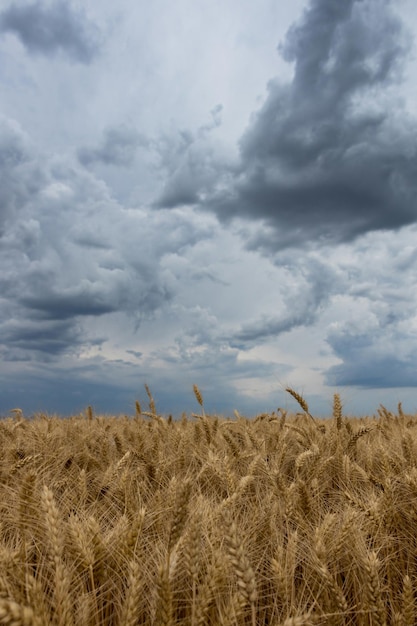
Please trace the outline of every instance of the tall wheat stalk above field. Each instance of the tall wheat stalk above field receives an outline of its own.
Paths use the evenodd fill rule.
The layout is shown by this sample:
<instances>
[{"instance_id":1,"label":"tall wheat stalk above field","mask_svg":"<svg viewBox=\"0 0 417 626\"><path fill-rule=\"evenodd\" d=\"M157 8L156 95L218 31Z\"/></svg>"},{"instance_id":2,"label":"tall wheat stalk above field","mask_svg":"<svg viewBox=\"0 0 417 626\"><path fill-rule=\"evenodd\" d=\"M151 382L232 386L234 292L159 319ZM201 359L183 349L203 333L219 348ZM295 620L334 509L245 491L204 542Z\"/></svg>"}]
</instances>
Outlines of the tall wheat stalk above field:
<instances>
[{"instance_id":1,"label":"tall wheat stalk above field","mask_svg":"<svg viewBox=\"0 0 417 626\"><path fill-rule=\"evenodd\" d=\"M308 405L306 401L303 397L303 396L296 392L296 391L289 387L287 387L286 390L298 403L308 417L315 423L316 423L314 417L310 414Z\"/></svg>"}]
</instances>

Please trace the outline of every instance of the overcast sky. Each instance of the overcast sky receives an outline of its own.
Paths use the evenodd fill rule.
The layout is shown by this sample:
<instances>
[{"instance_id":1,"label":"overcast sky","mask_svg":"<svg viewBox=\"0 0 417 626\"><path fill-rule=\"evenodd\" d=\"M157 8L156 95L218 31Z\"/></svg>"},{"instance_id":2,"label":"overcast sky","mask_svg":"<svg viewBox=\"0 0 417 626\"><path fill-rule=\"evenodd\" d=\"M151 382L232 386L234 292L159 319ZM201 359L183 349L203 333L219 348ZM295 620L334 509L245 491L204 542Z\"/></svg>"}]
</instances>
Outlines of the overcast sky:
<instances>
[{"instance_id":1,"label":"overcast sky","mask_svg":"<svg viewBox=\"0 0 417 626\"><path fill-rule=\"evenodd\" d=\"M146 407L145 382L150 386L161 414L198 410L191 385L199 384L208 411L231 416L234 409L247 416L280 408L299 409L284 390L288 385L303 393L315 415L330 415L333 393L340 392L347 414L375 413L380 403L393 410L401 400L405 411L417 412L417 8L414 0L256 0L155 0L151 3L131 0L0 0L0 415L20 406L28 415L38 411L71 415L91 404L100 413L133 413L136 398Z\"/></svg>"}]
</instances>

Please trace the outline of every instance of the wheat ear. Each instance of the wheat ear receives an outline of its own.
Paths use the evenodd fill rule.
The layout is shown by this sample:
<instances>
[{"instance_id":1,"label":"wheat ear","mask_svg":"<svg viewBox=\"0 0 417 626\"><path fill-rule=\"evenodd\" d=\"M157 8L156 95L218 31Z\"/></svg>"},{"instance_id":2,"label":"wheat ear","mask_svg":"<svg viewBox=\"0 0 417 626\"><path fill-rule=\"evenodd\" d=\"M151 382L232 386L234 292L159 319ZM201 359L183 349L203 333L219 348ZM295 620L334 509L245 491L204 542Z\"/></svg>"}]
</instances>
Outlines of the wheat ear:
<instances>
[{"instance_id":1,"label":"wheat ear","mask_svg":"<svg viewBox=\"0 0 417 626\"><path fill-rule=\"evenodd\" d=\"M42 624L50 624L50 608L48 604L46 594L43 588L41 580L37 578L32 574L27 573L25 577L27 601L29 605L36 608L36 619L34 620L34 624L39 621Z\"/></svg>"},{"instance_id":2,"label":"wheat ear","mask_svg":"<svg viewBox=\"0 0 417 626\"><path fill-rule=\"evenodd\" d=\"M89 538L85 530L85 525L75 514L71 514L68 519L69 530L72 536L74 548L75 548L81 560L81 565L86 569L91 569L94 563L94 552L91 546Z\"/></svg>"},{"instance_id":3,"label":"wheat ear","mask_svg":"<svg viewBox=\"0 0 417 626\"><path fill-rule=\"evenodd\" d=\"M336 421L337 430L341 431L342 425L342 403L339 394L335 393L334 395L333 402L333 416Z\"/></svg>"},{"instance_id":4,"label":"wheat ear","mask_svg":"<svg viewBox=\"0 0 417 626\"><path fill-rule=\"evenodd\" d=\"M323 539L323 526L316 528L313 545L316 559L316 567L327 587L332 602L336 605L336 609L342 614L345 614L348 610L348 605L344 594L341 588L338 584L335 578L329 570L327 563L327 551Z\"/></svg>"},{"instance_id":5,"label":"wheat ear","mask_svg":"<svg viewBox=\"0 0 417 626\"><path fill-rule=\"evenodd\" d=\"M141 595L141 568L138 562L133 560L129 562L129 567L128 588L120 622L120 626L135 626L138 624Z\"/></svg>"},{"instance_id":6,"label":"wheat ear","mask_svg":"<svg viewBox=\"0 0 417 626\"><path fill-rule=\"evenodd\" d=\"M192 616L191 621L193 626L195 623L196 597L197 589L197 584L200 566L201 534L201 519L199 509L197 509L198 513L192 518L188 527L188 531L187 536L184 553L185 568L192 581Z\"/></svg>"},{"instance_id":7,"label":"wheat ear","mask_svg":"<svg viewBox=\"0 0 417 626\"><path fill-rule=\"evenodd\" d=\"M373 626L386 626L386 613L381 593L379 573L380 561L378 560L376 552L372 551L367 557L365 563L366 582L365 591L366 601L365 610L369 610L372 615L372 622Z\"/></svg>"},{"instance_id":8,"label":"wheat ear","mask_svg":"<svg viewBox=\"0 0 417 626\"><path fill-rule=\"evenodd\" d=\"M402 614L401 612L402 622L403 626L414 626L415 622L415 607L414 592L412 582L409 576L407 574L403 580L402 605Z\"/></svg>"},{"instance_id":9,"label":"wheat ear","mask_svg":"<svg viewBox=\"0 0 417 626\"><path fill-rule=\"evenodd\" d=\"M106 547L101 532L100 524L95 517L91 515L86 521L86 527L90 537L90 543L94 556L93 573L94 575L93 580L99 582L97 583L102 584L106 574L105 562L106 558Z\"/></svg>"},{"instance_id":10,"label":"wheat ear","mask_svg":"<svg viewBox=\"0 0 417 626\"><path fill-rule=\"evenodd\" d=\"M172 617L172 594L171 585L169 577L169 569L165 566L163 566L159 569L159 573L157 583L157 609L156 613L155 626L172 626L173 622Z\"/></svg>"},{"instance_id":11,"label":"wheat ear","mask_svg":"<svg viewBox=\"0 0 417 626\"><path fill-rule=\"evenodd\" d=\"M199 388L195 383L193 386L193 388L194 394L199 405L202 407L203 411L204 411L203 405L204 405L203 401L203 397Z\"/></svg>"},{"instance_id":12,"label":"wheat ear","mask_svg":"<svg viewBox=\"0 0 417 626\"><path fill-rule=\"evenodd\" d=\"M63 560L63 533L60 527L60 521L61 517L52 492L45 484L42 494L42 501L51 550L51 554L55 568L55 609L58 626L67 626L72 623L72 602L70 596L70 581L66 566Z\"/></svg>"},{"instance_id":13,"label":"wheat ear","mask_svg":"<svg viewBox=\"0 0 417 626\"><path fill-rule=\"evenodd\" d=\"M304 398L294 390L293 389L288 387L286 390L298 403L305 413L316 425L317 426L316 422L312 415L310 414L308 405Z\"/></svg>"},{"instance_id":14,"label":"wheat ear","mask_svg":"<svg viewBox=\"0 0 417 626\"><path fill-rule=\"evenodd\" d=\"M196 605L194 613L194 619L193 626L205 626L209 622L208 618L209 612L221 582L224 577L225 571L223 559L223 555L217 554L215 553L213 560L209 564L205 581L196 597Z\"/></svg>"},{"instance_id":15,"label":"wheat ear","mask_svg":"<svg viewBox=\"0 0 417 626\"><path fill-rule=\"evenodd\" d=\"M272 558L270 562L270 566L276 592L274 595L279 609L283 606L285 601L288 597L288 588L289 578L286 574L283 565L285 561L283 546L278 544L276 551L276 558Z\"/></svg>"},{"instance_id":16,"label":"wheat ear","mask_svg":"<svg viewBox=\"0 0 417 626\"><path fill-rule=\"evenodd\" d=\"M257 593L255 577L253 570L248 559L245 554L242 543L239 539L235 522L233 522L227 513L222 513L226 527L226 544L229 558L237 577L238 581L239 590L246 603L250 604L252 609L252 625L256 625L255 605L257 598Z\"/></svg>"},{"instance_id":17,"label":"wheat ear","mask_svg":"<svg viewBox=\"0 0 417 626\"><path fill-rule=\"evenodd\" d=\"M124 541L121 547L122 552L129 558L133 556L137 550L137 546L138 542L142 529L146 513L146 510L143 506L137 513L134 519L131 523L126 530L125 537Z\"/></svg>"},{"instance_id":18,"label":"wheat ear","mask_svg":"<svg viewBox=\"0 0 417 626\"><path fill-rule=\"evenodd\" d=\"M170 531L168 546L168 555L170 554L173 548L180 538L186 522L188 511L188 504L191 493L191 481L186 481L178 493L176 499L174 513Z\"/></svg>"},{"instance_id":19,"label":"wheat ear","mask_svg":"<svg viewBox=\"0 0 417 626\"><path fill-rule=\"evenodd\" d=\"M151 414L156 415L156 408L154 400L152 394L148 385L146 383L145 385L145 389L149 399L149 407Z\"/></svg>"},{"instance_id":20,"label":"wheat ear","mask_svg":"<svg viewBox=\"0 0 417 626\"><path fill-rule=\"evenodd\" d=\"M238 622L244 611L245 605L245 600L241 593L235 593L230 599L228 604L224 612L221 616L221 622L222 626L235 626Z\"/></svg>"}]
</instances>

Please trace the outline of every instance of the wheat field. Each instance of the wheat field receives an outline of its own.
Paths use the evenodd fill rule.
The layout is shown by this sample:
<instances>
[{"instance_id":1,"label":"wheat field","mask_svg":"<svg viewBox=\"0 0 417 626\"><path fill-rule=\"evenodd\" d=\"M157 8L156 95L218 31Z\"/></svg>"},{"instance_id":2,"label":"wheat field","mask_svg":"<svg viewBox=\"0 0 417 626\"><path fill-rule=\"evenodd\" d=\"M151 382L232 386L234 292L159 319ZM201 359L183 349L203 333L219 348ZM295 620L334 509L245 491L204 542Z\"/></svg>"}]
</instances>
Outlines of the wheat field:
<instances>
[{"instance_id":1,"label":"wheat field","mask_svg":"<svg viewBox=\"0 0 417 626\"><path fill-rule=\"evenodd\" d=\"M417 543L417 416L403 414L400 404L396 415L381 406L373 417L344 417L339 395L334 396L333 419L313 418L303 397L288 388L302 412L289 414L282 410L248 419L236 413L232 419L207 415L200 390L193 386L199 412L177 421L158 415L148 387L149 411L143 411L137 401L135 416L97 416L89 406L85 414L65 419L39 414L27 420L18 409L13 416L0 421L0 624L78 626L269 625L414 626L416 619Z\"/></svg>"}]
</instances>

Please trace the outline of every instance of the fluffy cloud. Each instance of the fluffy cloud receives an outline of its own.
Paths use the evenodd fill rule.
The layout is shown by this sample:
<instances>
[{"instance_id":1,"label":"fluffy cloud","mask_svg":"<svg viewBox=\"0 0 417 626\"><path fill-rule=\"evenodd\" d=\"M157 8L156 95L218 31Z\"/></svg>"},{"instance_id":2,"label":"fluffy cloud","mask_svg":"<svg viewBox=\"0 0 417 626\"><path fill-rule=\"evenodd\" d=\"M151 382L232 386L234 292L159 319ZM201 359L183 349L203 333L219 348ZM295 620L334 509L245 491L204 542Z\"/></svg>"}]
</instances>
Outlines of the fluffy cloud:
<instances>
[{"instance_id":1,"label":"fluffy cloud","mask_svg":"<svg viewBox=\"0 0 417 626\"><path fill-rule=\"evenodd\" d=\"M0 236L5 230L8 219L12 218L35 198L41 189L43 182L43 173L34 159L29 139L16 121L0 116Z\"/></svg>"},{"instance_id":2,"label":"fluffy cloud","mask_svg":"<svg viewBox=\"0 0 417 626\"><path fill-rule=\"evenodd\" d=\"M6 227L1 238L0 257L2 268L0 283L2 298L0 326L0 340L3 345L3 357L7 359L33 358L79 351L80 347L100 343L96 333L88 333L82 319L95 319L115 313L124 313L136 320L136 325L143 319L152 315L172 299L176 289L176 277L163 263L164 256L172 254L181 255L188 247L213 234L208 220L200 221L189 212L179 210L173 211L149 212L124 208L113 199L106 185L96 177L65 158L48 159L38 154L29 159L23 145L22 137L11 120L2 122L8 132L0 132L0 155L5 154L3 170L7 175L1 214Z\"/></svg>"},{"instance_id":3,"label":"fluffy cloud","mask_svg":"<svg viewBox=\"0 0 417 626\"><path fill-rule=\"evenodd\" d=\"M327 311L328 329L325 340L339 361L325 372L325 379L328 385L373 388L416 387L417 381L417 370L414 357L417 346L417 298L410 285L414 284L416 271L415 236L415 227L407 227L396 235L385 233L368 235L357 242L355 246L329 254L329 261L338 262L339 270L345 277L344 287L333 300L333 312Z\"/></svg>"}]
</instances>

